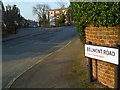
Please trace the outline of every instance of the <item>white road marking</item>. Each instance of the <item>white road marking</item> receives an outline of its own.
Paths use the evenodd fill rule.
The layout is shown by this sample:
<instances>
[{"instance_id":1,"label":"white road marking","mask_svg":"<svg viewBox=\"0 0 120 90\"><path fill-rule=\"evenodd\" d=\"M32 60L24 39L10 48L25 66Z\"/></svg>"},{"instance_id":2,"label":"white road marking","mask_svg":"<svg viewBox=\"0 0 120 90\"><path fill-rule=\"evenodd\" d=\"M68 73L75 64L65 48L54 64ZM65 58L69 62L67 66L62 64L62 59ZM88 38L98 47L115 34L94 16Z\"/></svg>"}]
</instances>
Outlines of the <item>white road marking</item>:
<instances>
[{"instance_id":1,"label":"white road marking","mask_svg":"<svg viewBox=\"0 0 120 90\"><path fill-rule=\"evenodd\" d=\"M59 52L70 44L72 41L71 41L68 43L63 47L56 51Z\"/></svg>"}]
</instances>

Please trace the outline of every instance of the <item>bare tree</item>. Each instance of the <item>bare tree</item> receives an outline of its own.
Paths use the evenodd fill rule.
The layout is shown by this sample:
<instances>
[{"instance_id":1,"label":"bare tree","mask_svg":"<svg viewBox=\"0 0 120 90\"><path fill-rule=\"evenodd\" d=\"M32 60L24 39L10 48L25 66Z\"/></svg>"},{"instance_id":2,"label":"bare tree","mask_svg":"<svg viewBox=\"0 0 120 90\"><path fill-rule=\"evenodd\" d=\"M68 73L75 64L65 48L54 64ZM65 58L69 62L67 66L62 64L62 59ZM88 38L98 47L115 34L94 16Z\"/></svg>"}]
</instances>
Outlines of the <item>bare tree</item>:
<instances>
[{"instance_id":1,"label":"bare tree","mask_svg":"<svg viewBox=\"0 0 120 90\"><path fill-rule=\"evenodd\" d=\"M58 6L58 8L67 8L68 6L68 2L69 4L68 0L60 0L57 2L56 3Z\"/></svg>"},{"instance_id":2,"label":"bare tree","mask_svg":"<svg viewBox=\"0 0 120 90\"><path fill-rule=\"evenodd\" d=\"M43 15L47 15L48 11L50 8L51 7L47 4L39 4L33 7L33 14L38 16L39 20L45 16Z\"/></svg>"}]
</instances>

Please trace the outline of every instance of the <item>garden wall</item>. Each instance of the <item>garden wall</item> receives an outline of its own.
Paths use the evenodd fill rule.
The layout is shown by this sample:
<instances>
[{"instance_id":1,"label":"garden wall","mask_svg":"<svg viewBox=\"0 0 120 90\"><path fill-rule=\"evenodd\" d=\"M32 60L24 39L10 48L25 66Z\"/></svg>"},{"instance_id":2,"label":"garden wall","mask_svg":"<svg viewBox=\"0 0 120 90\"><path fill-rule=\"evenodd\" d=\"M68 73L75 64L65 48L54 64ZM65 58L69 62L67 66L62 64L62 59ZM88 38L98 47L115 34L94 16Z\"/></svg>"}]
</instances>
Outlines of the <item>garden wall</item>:
<instances>
[{"instance_id":1,"label":"garden wall","mask_svg":"<svg viewBox=\"0 0 120 90\"><path fill-rule=\"evenodd\" d=\"M91 40L92 44L97 45L108 46L112 46L113 48L116 44L120 44L120 26L110 27L99 27L89 26L85 28L85 32L86 44L89 40L90 42ZM93 71L92 73L93 77L99 81L106 86L110 88L114 88L114 65L112 64L97 60L92 59L92 71Z\"/></svg>"}]
</instances>

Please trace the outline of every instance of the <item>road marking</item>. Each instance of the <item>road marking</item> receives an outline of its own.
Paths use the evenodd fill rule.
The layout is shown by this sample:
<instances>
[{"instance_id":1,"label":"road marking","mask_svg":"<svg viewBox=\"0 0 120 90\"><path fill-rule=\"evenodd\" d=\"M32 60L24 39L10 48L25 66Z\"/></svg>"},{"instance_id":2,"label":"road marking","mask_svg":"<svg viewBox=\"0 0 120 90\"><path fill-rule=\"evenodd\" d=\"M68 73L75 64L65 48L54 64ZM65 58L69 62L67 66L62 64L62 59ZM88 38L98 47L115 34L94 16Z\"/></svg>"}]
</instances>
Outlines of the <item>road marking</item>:
<instances>
[{"instance_id":1,"label":"road marking","mask_svg":"<svg viewBox=\"0 0 120 90\"><path fill-rule=\"evenodd\" d=\"M68 41L70 42L68 43L63 47L56 51L59 52L70 44L72 41Z\"/></svg>"},{"instance_id":2,"label":"road marking","mask_svg":"<svg viewBox=\"0 0 120 90\"><path fill-rule=\"evenodd\" d=\"M57 50L52 52L52 53L49 53L49 54L45 56L41 59L38 61L33 65L29 67L27 68L29 69L27 69L21 73L19 74L11 80L5 88L9 88L7 89L11 88L11 87L16 80L26 72L31 69L42 61L46 58L53 54L53 53L58 52L60 51L69 45L72 41L69 41L66 45L61 48Z\"/></svg>"}]
</instances>

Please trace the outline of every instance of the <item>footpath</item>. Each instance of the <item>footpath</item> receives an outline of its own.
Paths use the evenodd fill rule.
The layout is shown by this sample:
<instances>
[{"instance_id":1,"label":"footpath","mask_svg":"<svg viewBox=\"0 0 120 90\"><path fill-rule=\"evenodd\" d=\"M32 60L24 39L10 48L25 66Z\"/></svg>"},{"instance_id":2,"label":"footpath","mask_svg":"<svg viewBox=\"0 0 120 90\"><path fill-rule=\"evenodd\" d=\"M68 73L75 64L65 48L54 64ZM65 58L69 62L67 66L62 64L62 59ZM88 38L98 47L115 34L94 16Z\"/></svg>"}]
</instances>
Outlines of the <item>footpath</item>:
<instances>
[{"instance_id":1,"label":"footpath","mask_svg":"<svg viewBox=\"0 0 120 90\"><path fill-rule=\"evenodd\" d=\"M13 83L11 86L11 88L104 88L106 87L100 84L100 83L96 81L91 83L88 83L87 69L86 60L84 56L84 47L83 45L78 38L77 38L73 40L68 44L62 48L56 51L55 51L39 63L38 64L27 71L18 78Z\"/></svg>"}]
</instances>

